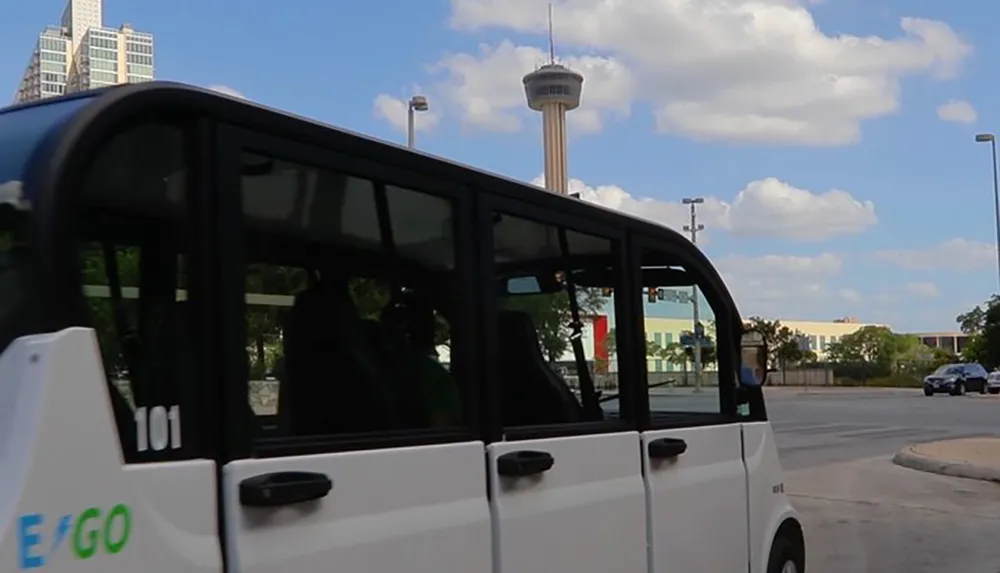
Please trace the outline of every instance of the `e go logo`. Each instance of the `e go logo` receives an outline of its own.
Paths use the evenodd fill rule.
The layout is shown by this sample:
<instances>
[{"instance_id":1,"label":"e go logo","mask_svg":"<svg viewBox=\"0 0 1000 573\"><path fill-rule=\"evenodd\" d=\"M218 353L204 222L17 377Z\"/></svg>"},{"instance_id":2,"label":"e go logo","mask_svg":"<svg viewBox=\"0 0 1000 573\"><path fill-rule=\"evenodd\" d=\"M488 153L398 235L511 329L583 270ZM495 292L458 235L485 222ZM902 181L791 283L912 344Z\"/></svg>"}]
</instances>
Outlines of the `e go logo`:
<instances>
[{"instance_id":1,"label":"e go logo","mask_svg":"<svg viewBox=\"0 0 1000 573\"><path fill-rule=\"evenodd\" d=\"M61 516L52 530L50 544L44 541L44 516L40 514L25 514L20 517L18 530L19 548L19 563L22 570L42 567L59 548L68 536L74 556L82 560L88 559L100 552L111 555L121 552L127 545L130 537L132 521L130 508L124 504L117 504L105 513L97 507L91 507L74 516L70 514ZM46 551L39 550L42 545L49 545Z\"/></svg>"}]
</instances>

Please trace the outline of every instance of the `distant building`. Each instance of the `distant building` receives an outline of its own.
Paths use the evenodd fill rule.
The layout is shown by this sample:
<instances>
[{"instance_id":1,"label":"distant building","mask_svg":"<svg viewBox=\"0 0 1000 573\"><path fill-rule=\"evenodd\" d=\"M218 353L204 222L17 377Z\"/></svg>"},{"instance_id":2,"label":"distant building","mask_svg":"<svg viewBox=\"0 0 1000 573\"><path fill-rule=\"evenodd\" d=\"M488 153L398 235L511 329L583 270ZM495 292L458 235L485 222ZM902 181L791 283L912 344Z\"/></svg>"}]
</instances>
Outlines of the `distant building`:
<instances>
[{"instance_id":1,"label":"distant building","mask_svg":"<svg viewBox=\"0 0 1000 573\"><path fill-rule=\"evenodd\" d=\"M154 80L154 46L152 34L135 31L127 23L115 29L102 26L102 0L69 0L64 10L60 26L48 26L39 34L14 98L15 103L27 102L90 89L120 84L148 82Z\"/></svg>"},{"instance_id":2,"label":"distant building","mask_svg":"<svg viewBox=\"0 0 1000 573\"><path fill-rule=\"evenodd\" d=\"M912 333L912 335L918 337L924 345L934 348L942 349L957 355L961 353L967 345L971 337L967 334L959 332L925 332L923 333Z\"/></svg>"}]
</instances>

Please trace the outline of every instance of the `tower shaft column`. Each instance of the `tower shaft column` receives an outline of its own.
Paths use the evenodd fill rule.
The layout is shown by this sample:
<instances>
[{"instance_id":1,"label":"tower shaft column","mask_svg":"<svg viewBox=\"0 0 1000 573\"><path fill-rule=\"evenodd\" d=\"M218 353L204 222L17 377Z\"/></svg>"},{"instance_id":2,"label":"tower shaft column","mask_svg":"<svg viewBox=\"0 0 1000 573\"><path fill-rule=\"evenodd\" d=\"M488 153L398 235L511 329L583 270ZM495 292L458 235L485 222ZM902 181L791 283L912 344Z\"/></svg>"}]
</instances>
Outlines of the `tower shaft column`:
<instances>
[{"instance_id":1,"label":"tower shaft column","mask_svg":"<svg viewBox=\"0 0 1000 573\"><path fill-rule=\"evenodd\" d=\"M565 117L566 109L562 104L553 102L542 105L543 127L544 171L546 189L552 192L568 196L568 180L567 149Z\"/></svg>"}]
</instances>

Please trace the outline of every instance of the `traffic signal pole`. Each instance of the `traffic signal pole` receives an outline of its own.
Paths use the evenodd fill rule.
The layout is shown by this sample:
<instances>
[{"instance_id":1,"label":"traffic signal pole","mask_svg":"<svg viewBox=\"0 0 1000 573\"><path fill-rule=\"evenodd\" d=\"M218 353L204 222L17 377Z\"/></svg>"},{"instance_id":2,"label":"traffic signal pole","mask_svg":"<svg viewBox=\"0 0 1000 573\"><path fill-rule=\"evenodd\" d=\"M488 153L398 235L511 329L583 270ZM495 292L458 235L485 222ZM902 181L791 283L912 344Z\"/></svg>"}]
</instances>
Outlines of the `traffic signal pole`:
<instances>
[{"instance_id":1,"label":"traffic signal pole","mask_svg":"<svg viewBox=\"0 0 1000 573\"><path fill-rule=\"evenodd\" d=\"M693 352L694 350L695 392L702 392L702 344L704 336L703 328L700 323L698 290L696 284L692 288L691 297L693 313L694 333L695 342ZM697 245L697 235L699 231L704 230L704 225L697 224L696 206L704 202L702 198L686 198L683 202L690 205L690 225L685 225L684 230L689 232L692 243Z\"/></svg>"}]
</instances>

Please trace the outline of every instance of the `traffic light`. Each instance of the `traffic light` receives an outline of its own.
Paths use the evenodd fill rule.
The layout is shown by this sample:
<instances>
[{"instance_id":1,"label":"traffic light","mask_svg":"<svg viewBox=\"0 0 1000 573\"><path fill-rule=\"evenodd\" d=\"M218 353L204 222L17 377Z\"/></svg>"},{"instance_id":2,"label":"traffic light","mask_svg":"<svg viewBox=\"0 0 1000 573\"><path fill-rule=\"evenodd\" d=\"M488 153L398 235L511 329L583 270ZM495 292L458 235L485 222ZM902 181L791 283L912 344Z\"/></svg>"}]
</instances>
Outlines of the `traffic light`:
<instances>
[{"instance_id":1,"label":"traffic light","mask_svg":"<svg viewBox=\"0 0 1000 573\"><path fill-rule=\"evenodd\" d=\"M602 290L602 296L607 297L611 297L613 294L613 288L609 287L603 287Z\"/></svg>"},{"instance_id":2,"label":"traffic light","mask_svg":"<svg viewBox=\"0 0 1000 573\"><path fill-rule=\"evenodd\" d=\"M648 287L648 302L653 303L657 302L658 296L658 290L654 287Z\"/></svg>"}]
</instances>

